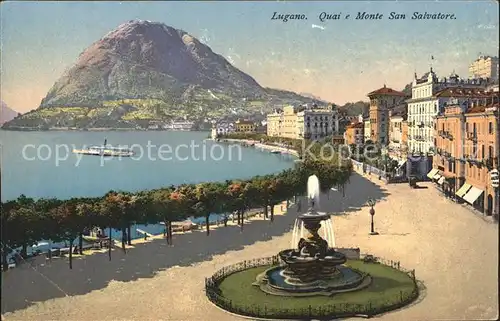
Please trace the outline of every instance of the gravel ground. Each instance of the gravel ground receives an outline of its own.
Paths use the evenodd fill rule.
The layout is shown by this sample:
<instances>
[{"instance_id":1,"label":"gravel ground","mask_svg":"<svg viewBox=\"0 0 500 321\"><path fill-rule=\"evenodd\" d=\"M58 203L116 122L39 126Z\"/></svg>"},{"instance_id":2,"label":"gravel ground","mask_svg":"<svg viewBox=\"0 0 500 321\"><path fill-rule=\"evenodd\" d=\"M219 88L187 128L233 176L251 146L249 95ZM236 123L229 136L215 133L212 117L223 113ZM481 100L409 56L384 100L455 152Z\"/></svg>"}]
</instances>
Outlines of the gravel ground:
<instances>
[{"instance_id":1,"label":"gravel ground","mask_svg":"<svg viewBox=\"0 0 500 321\"><path fill-rule=\"evenodd\" d=\"M291 236L290 230L296 211L292 208L287 215L277 216L275 222L256 220L247 225L242 234L237 227L219 228L207 238L202 231L175 237L173 247L166 246L164 239L137 245L126 254L113 250L113 261L108 261L107 254L97 254L75 261L74 269L70 271L65 262L54 262L48 266L39 267L40 274L27 267L15 269L5 274L3 280L2 319L9 320L149 320L232 321L240 319L216 308L206 300L203 290L204 279L223 266L252 258L274 255L281 249L289 247ZM337 247L360 247L363 253L369 253L391 260L400 260L403 267L416 270L416 276L422 283L422 296L411 306L376 317L383 320L485 320L498 319L498 226L441 197L430 183L420 183L424 188L411 190L407 184L385 185L381 186L355 174L343 197L334 191L330 197L322 197L321 204L322 210L341 212L334 219ZM368 234L370 221L368 209L363 205L370 196L376 199L375 229L381 234L373 237ZM45 278L57 284L60 290Z\"/></svg>"}]
</instances>

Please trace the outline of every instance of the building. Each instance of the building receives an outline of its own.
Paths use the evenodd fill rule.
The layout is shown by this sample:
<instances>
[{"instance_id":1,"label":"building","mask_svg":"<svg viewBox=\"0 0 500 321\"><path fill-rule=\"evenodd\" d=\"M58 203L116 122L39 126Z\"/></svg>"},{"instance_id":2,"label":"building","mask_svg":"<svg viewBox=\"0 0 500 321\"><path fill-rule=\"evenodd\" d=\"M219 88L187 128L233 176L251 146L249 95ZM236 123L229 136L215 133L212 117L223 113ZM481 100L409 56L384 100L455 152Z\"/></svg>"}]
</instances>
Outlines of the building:
<instances>
[{"instance_id":1,"label":"building","mask_svg":"<svg viewBox=\"0 0 500 321\"><path fill-rule=\"evenodd\" d=\"M237 120L235 123L235 131L237 132L244 133L248 133L255 132L256 126L256 125L253 121L245 120Z\"/></svg>"},{"instance_id":2,"label":"building","mask_svg":"<svg viewBox=\"0 0 500 321\"><path fill-rule=\"evenodd\" d=\"M364 129L364 142L366 142L370 140L371 138L371 132L370 119L369 115L365 115L363 119Z\"/></svg>"},{"instance_id":3,"label":"building","mask_svg":"<svg viewBox=\"0 0 500 321\"><path fill-rule=\"evenodd\" d=\"M428 173L428 177L434 180L440 187L446 195L453 197L460 201L469 203L478 210L488 215L499 212L499 205L500 199L497 190L492 185L490 171L499 167L498 150L498 123L499 111L498 96L493 94L487 96L480 94L470 96L468 100L452 99L444 106L444 110L436 116L435 137L436 153L433 163L433 169Z\"/></svg>"},{"instance_id":4,"label":"building","mask_svg":"<svg viewBox=\"0 0 500 321\"><path fill-rule=\"evenodd\" d=\"M345 140L343 135L337 134L336 134L332 136L332 144L335 145L343 145L345 144Z\"/></svg>"},{"instance_id":5,"label":"building","mask_svg":"<svg viewBox=\"0 0 500 321\"><path fill-rule=\"evenodd\" d=\"M362 122L354 122L346 127L346 130L344 134L344 140L345 144L350 145L362 145L364 142L364 123Z\"/></svg>"},{"instance_id":6,"label":"building","mask_svg":"<svg viewBox=\"0 0 500 321\"><path fill-rule=\"evenodd\" d=\"M317 139L334 135L339 133L339 119L338 114L333 105L319 109L317 106L309 107L305 107L301 106L297 107L289 106L283 108L283 111L277 111L267 115L267 132L268 136L273 136L297 139Z\"/></svg>"},{"instance_id":7,"label":"building","mask_svg":"<svg viewBox=\"0 0 500 321\"><path fill-rule=\"evenodd\" d=\"M488 79L494 82L498 82L499 70L499 61L498 57L487 56L481 55L475 61L470 64L469 69L469 78L479 78Z\"/></svg>"},{"instance_id":8,"label":"building","mask_svg":"<svg viewBox=\"0 0 500 321\"><path fill-rule=\"evenodd\" d=\"M221 136L230 134L235 132L236 131L235 126L233 123L229 122L221 122L213 125L211 132L211 135L212 139L216 139L216 138Z\"/></svg>"},{"instance_id":9,"label":"building","mask_svg":"<svg viewBox=\"0 0 500 321\"><path fill-rule=\"evenodd\" d=\"M292 106L286 106L281 110L277 110L272 113L267 115L267 135L270 136L276 137L297 138L297 113L299 109Z\"/></svg>"},{"instance_id":10,"label":"building","mask_svg":"<svg viewBox=\"0 0 500 321\"><path fill-rule=\"evenodd\" d=\"M408 152L411 157L411 162L408 162L408 173L423 178L429 171L432 166L432 157L435 151L434 140L434 117L440 112L442 112L445 104L451 97L440 94L445 90L449 88L474 89L478 90L486 88L487 82L481 79L474 79L464 80L453 74L448 78L438 79L432 68L428 72L418 79L416 72L412 85L412 95L410 99L406 101L408 104Z\"/></svg>"},{"instance_id":11,"label":"building","mask_svg":"<svg viewBox=\"0 0 500 321\"><path fill-rule=\"evenodd\" d=\"M406 106L402 108L395 109L389 112L389 144L388 146L389 156L393 159L400 161L406 161L407 155L407 113Z\"/></svg>"},{"instance_id":12,"label":"building","mask_svg":"<svg viewBox=\"0 0 500 321\"><path fill-rule=\"evenodd\" d=\"M371 92L367 95L370 99L370 107L369 111L370 119L370 140L375 143L385 146L388 144L389 122L389 111L404 102L406 95L402 92L389 88L385 85L381 88Z\"/></svg>"}]
</instances>

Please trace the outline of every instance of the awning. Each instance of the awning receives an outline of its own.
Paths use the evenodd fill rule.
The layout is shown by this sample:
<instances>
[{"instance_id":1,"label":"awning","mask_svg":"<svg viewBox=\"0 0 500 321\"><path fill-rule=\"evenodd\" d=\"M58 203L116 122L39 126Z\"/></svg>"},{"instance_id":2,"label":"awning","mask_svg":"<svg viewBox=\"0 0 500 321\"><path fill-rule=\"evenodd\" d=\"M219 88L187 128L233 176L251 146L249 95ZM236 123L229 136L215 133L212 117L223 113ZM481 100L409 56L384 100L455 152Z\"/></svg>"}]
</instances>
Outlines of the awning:
<instances>
[{"instance_id":1,"label":"awning","mask_svg":"<svg viewBox=\"0 0 500 321\"><path fill-rule=\"evenodd\" d=\"M462 198L463 198L463 197L469 190L472 186L470 184L466 183L456 192L456 195Z\"/></svg>"},{"instance_id":2,"label":"awning","mask_svg":"<svg viewBox=\"0 0 500 321\"><path fill-rule=\"evenodd\" d=\"M438 169L432 169L427 175L427 177L431 179L438 173Z\"/></svg>"},{"instance_id":3,"label":"awning","mask_svg":"<svg viewBox=\"0 0 500 321\"><path fill-rule=\"evenodd\" d=\"M481 195L483 192L483 191L473 186L472 186L468 193L463 197L463 199L472 205Z\"/></svg>"},{"instance_id":4,"label":"awning","mask_svg":"<svg viewBox=\"0 0 500 321\"><path fill-rule=\"evenodd\" d=\"M440 178L439 179L437 183L440 185L442 185L444 183L445 179L445 177L443 176Z\"/></svg>"}]
</instances>

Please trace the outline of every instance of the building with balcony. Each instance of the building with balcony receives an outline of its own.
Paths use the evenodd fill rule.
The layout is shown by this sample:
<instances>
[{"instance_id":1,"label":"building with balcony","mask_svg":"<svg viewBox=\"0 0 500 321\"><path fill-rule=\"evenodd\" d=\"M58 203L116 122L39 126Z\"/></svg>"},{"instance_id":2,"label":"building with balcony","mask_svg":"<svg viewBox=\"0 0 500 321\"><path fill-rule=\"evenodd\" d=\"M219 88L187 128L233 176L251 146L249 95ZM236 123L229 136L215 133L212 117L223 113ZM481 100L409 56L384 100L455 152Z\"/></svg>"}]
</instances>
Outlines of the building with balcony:
<instances>
[{"instance_id":1,"label":"building with balcony","mask_svg":"<svg viewBox=\"0 0 500 321\"><path fill-rule=\"evenodd\" d=\"M443 112L445 104L454 96L447 89L457 88L461 89L464 93L470 90L484 90L488 83L482 79L475 79L463 80L454 73L448 78L439 79L431 67L430 71L419 78L415 75L412 85L412 94L411 99L407 100L408 106L408 153L410 154L411 162L407 162L409 166L408 170L414 175L423 178L429 171L432 166L432 157L435 151L434 140L434 119L438 113Z\"/></svg>"},{"instance_id":2,"label":"building with balcony","mask_svg":"<svg viewBox=\"0 0 500 321\"><path fill-rule=\"evenodd\" d=\"M480 55L475 61L470 64L469 69L469 78L480 78L489 79L494 82L498 82L499 70L499 61L498 57L487 56L485 55Z\"/></svg>"},{"instance_id":3,"label":"building with balcony","mask_svg":"<svg viewBox=\"0 0 500 321\"><path fill-rule=\"evenodd\" d=\"M469 100L463 102L457 98L452 99L444 106L444 110L436 116L435 137L436 154L433 161L433 169L428 173L428 177L434 180L440 187L446 195L455 198L459 201L468 203L478 210L488 215L499 212L499 202L498 189L493 188L490 174L491 170L499 167L498 151L496 149L498 145L498 122L499 112L498 96L491 94L486 97L482 95L471 96Z\"/></svg>"},{"instance_id":4,"label":"building with balcony","mask_svg":"<svg viewBox=\"0 0 500 321\"><path fill-rule=\"evenodd\" d=\"M339 133L339 116L334 106L332 105L327 107L319 108L316 106L310 107L298 106L300 107L287 106L281 111L277 111L267 115L267 132L268 136L273 136L297 139L310 139L314 140L334 135Z\"/></svg>"},{"instance_id":5,"label":"building with balcony","mask_svg":"<svg viewBox=\"0 0 500 321\"><path fill-rule=\"evenodd\" d=\"M398 176L404 175L406 171L406 167L404 167L407 161L407 148L408 137L407 114L407 106L404 104L399 107L397 107L389 112L389 117L390 121L389 126L389 137L388 154L391 159L398 161L398 166L396 170Z\"/></svg>"},{"instance_id":6,"label":"building with balcony","mask_svg":"<svg viewBox=\"0 0 500 321\"><path fill-rule=\"evenodd\" d=\"M402 92L389 88L385 86L381 88L371 92L367 95L370 99L370 107L369 111L370 119L370 140L383 146L388 145L389 127L389 111L404 102L407 96Z\"/></svg>"},{"instance_id":7,"label":"building with balcony","mask_svg":"<svg viewBox=\"0 0 500 321\"><path fill-rule=\"evenodd\" d=\"M346 130L344 134L344 140L345 144L350 145L362 145L364 142L364 123L362 122L354 122L346 127Z\"/></svg>"}]
</instances>

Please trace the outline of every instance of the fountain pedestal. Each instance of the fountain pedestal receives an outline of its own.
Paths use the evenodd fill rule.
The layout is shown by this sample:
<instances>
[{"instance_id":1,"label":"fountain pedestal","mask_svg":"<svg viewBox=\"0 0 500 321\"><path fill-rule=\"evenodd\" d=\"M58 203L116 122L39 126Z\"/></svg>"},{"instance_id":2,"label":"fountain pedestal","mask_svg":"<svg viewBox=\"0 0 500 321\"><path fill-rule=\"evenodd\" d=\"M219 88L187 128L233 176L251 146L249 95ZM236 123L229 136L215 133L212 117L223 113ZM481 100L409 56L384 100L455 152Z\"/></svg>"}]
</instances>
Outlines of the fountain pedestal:
<instances>
[{"instance_id":1,"label":"fountain pedestal","mask_svg":"<svg viewBox=\"0 0 500 321\"><path fill-rule=\"evenodd\" d=\"M346 256L329 247L327 242L318 234L322 221L331 219L329 214L319 213L314 209L314 205L319 199L319 182L316 176L310 176L308 183L308 190L311 200L311 206L307 213L298 216L308 233L307 238L301 238L296 249L287 249L278 253L285 266L274 267L259 275L255 284L260 286L262 290L270 294L283 295L297 294L304 295L332 294L339 291L343 292L356 290L368 285L370 281L362 274L342 265L346 262Z\"/></svg>"}]
</instances>

